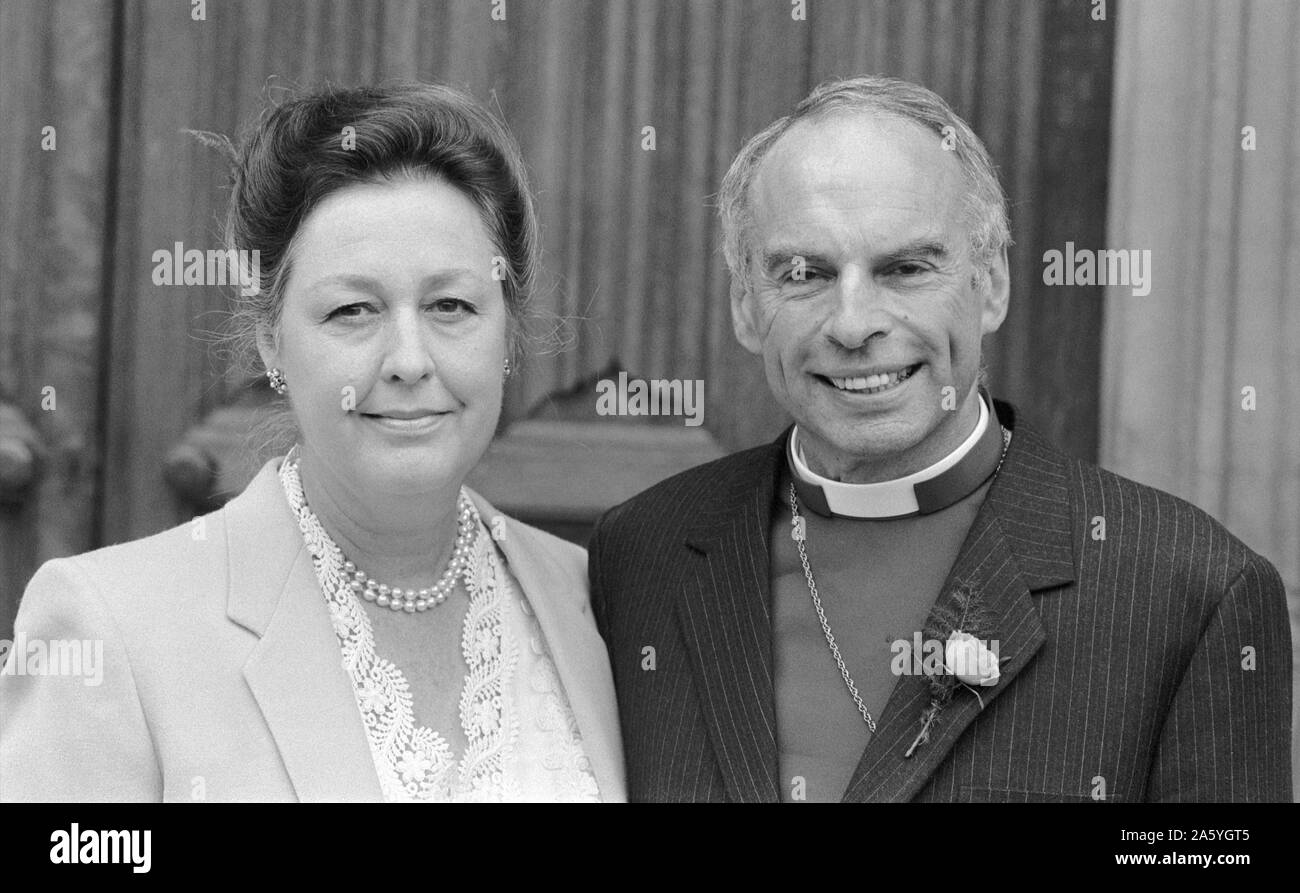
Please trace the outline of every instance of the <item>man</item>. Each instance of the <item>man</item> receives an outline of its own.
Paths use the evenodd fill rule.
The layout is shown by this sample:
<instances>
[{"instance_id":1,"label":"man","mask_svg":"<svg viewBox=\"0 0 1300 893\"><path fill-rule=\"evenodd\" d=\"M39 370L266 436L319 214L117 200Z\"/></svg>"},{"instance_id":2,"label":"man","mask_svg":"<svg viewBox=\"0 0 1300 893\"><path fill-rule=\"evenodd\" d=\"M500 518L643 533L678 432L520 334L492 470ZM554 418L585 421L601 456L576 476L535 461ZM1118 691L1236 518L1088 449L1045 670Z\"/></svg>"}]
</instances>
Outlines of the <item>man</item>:
<instances>
[{"instance_id":1,"label":"man","mask_svg":"<svg viewBox=\"0 0 1300 893\"><path fill-rule=\"evenodd\" d=\"M797 423L774 443L683 472L614 509L600 521L589 548L593 605L614 666L632 800L1066 801L1290 800L1291 649L1283 586L1275 569L1201 511L1173 497L1066 456L979 386L981 338L1002 325L1009 300L1005 199L984 146L941 97L892 78L858 78L825 84L743 148L725 178L720 197L734 330L742 345L762 358L770 388Z\"/></svg>"}]
</instances>

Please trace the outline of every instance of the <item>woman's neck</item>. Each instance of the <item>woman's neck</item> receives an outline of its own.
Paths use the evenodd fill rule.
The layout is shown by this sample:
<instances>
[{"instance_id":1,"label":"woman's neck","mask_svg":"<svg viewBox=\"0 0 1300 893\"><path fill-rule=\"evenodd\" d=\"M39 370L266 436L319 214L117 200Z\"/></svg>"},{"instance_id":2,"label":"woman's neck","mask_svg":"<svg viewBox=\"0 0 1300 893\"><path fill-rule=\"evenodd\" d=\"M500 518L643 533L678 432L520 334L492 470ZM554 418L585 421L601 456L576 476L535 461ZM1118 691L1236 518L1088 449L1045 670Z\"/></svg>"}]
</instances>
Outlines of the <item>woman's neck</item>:
<instances>
[{"instance_id":1,"label":"woman's neck","mask_svg":"<svg viewBox=\"0 0 1300 893\"><path fill-rule=\"evenodd\" d=\"M305 450L298 468L308 508L314 513L329 536L355 566L382 584L407 589L419 589L431 586L439 579L450 558L457 534L457 501L460 483L450 484L438 491L403 497L384 497L381 501L331 474L327 466Z\"/></svg>"}]
</instances>

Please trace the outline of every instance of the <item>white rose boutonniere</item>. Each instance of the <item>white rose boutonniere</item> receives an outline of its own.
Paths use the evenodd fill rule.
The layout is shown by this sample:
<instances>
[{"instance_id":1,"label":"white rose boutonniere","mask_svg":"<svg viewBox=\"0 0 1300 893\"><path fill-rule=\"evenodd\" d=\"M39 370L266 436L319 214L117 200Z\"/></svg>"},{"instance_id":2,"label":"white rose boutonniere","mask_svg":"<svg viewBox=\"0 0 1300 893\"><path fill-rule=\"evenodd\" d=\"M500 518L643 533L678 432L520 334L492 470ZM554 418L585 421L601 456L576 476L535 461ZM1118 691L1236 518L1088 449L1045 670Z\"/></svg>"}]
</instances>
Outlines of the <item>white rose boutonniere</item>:
<instances>
[{"instance_id":1,"label":"white rose boutonniere","mask_svg":"<svg viewBox=\"0 0 1300 893\"><path fill-rule=\"evenodd\" d=\"M979 638L961 630L954 630L948 638L944 652L944 667L946 672L955 676L959 681L968 685L990 686L996 685L1000 677L998 655Z\"/></svg>"},{"instance_id":2,"label":"white rose boutonniere","mask_svg":"<svg viewBox=\"0 0 1300 893\"><path fill-rule=\"evenodd\" d=\"M996 686L1000 680L998 642L990 639L995 617L983 604L979 590L967 583L961 582L949 602L935 606L925 628L926 639L944 643L943 673L927 673L931 697L929 705L922 711L920 731L904 755L908 759L923 745L929 742L934 727L941 713L962 686L973 693L983 710L984 704L978 688Z\"/></svg>"}]
</instances>

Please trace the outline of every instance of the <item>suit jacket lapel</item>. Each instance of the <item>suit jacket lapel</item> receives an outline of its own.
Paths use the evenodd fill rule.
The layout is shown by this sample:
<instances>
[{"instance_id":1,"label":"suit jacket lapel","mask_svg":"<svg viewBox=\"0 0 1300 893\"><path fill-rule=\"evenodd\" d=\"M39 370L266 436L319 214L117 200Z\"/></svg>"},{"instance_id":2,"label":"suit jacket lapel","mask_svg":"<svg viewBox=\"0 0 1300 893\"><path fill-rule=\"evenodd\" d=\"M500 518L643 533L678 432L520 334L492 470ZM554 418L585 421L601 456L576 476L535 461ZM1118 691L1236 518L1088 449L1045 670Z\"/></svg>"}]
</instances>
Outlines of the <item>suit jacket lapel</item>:
<instances>
[{"instance_id":1,"label":"suit jacket lapel","mask_svg":"<svg viewBox=\"0 0 1300 893\"><path fill-rule=\"evenodd\" d=\"M277 474L279 459L269 461L245 490L225 507L230 583L227 616L260 637L242 671L261 710L300 801L333 801L382 800L382 795L351 685L342 667L337 639L308 553L283 494Z\"/></svg>"},{"instance_id":2,"label":"suit jacket lapel","mask_svg":"<svg viewBox=\"0 0 1300 893\"><path fill-rule=\"evenodd\" d=\"M922 713L930 702L930 687L924 675L901 675L845 793L845 801L899 801L911 799L937 769L960 736L981 712L980 699L985 710L1011 683L1047 639L1038 615L997 522L982 509L938 600L950 604L961 581L970 584L992 616L989 625L989 637L999 641L1000 679L995 686L979 688L979 698L960 686L931 727L929 741L917 747L910 758L904 755L921 730Z\"/></svg>"},{"instance_id":3,"label":"suit jacket lapel","mask_svg":"<svg viewBox=\"0 0 1300 893\"><path fill-rule=\"evenodd\" d=\"M772 675L773 653L771 641L769 531L775 474L782 447L781 440L766 449L753 451L751 462L736 464L726 478L718 482L718 494L701 502L701 513L688 528L677 609L699 687L701 705L710 738L731 799L744 802L779 801L775 698Z\"/></svg>"},{"instance_id":4,"label":"suit jacket lapel","mask_svg":"<svg viewBox=\"0 0 1300 893\"><path fill-rule=\"evenodd\" d=\"M1064 457L1030 427L1015 428L1011 447L936 602L950 604L960 584L969 584L992 615L989 637L999 641L1000 679L995 686L979 688L980 698L960 687L932 725L929 741L917 747L910 758L904 755L920 732L922 712L930 702L930 688L924 676L901 675L845 793L845 801L903 801L912 799L930 779L962 734L1032 660L1047 638L1029 593L1061 586L1075 579L1068 484L1069 470ZM1006 427L1014 427L1014 410L998 402L998 415Z\"/></svg>"},{"instance_id":5,"label":"suit jacket lapel","mask_svg":"<svg viewBox=\"0 0 1300 893\"><path fill-rule=\"evenodd\" d=\"M539 624L581 734L585 751L604 801L625 801L627 797L617 707L606 647L586 609L587 579L567 571L556 561L550 549L528 527L499 514L483 497L470 491L482 516L493 526L493 519L501 516L506 526L497 543Z\"/></svg>"}]
</instances>

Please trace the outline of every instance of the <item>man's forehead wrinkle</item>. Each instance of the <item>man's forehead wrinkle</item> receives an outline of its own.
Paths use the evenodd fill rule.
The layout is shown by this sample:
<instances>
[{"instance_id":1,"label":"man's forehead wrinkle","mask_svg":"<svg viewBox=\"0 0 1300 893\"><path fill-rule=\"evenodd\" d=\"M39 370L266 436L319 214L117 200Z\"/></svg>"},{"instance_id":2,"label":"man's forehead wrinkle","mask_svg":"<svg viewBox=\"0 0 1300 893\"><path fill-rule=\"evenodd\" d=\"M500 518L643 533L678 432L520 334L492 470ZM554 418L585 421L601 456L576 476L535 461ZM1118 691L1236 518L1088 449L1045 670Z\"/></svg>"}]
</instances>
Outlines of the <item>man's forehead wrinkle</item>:
<instances>
[{"instance_id":1,"label":"man's forehead wrinkle","mask_svg":"<svg viewBox=\"0 0 1300 893\"><path fill-rule=\"evenodd\" d=\"M766 250L801 249L803 253L831 254L868 244L884 254L909 245L925 243L949 244L951 238L945 227L948 209L946 204L938 208L910 193L895 193L887 198L875 192L860 198L847 191L841 191L834 197L840 201L830 201L810 195L805 202L799 200L771 203L760 201L756 207L760 247Z\"/></svg>"},{"instance_id":2,"label":"man's forehead wrinkle","mask_svg":"<svg viewBox=\"0 0 1300 893\"><path fill-rule=\"evenodd\" d=\"M883 254L924 241L948 245L955 252L952 229L963 227L964 183L959 164L918 124L860 115L800 122L780 139L760 166L751 189L758 247L764 249L802 247L805 253L829 254L841 249L868 245Z\"/></svg>"}]
</instances>

